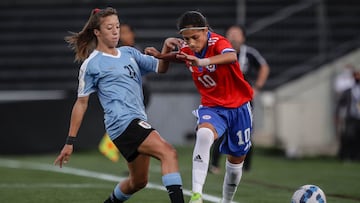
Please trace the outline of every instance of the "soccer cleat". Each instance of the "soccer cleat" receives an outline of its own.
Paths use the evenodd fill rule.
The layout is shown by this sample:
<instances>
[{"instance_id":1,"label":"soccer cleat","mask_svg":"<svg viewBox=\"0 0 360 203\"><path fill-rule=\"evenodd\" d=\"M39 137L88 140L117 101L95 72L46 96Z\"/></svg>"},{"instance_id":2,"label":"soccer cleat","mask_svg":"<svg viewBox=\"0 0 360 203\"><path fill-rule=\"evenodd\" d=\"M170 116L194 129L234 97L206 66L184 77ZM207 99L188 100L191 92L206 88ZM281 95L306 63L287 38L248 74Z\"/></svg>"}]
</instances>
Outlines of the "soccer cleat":
<instances>
[{"instance_id":1,"label":"soccer cleat","mask_svg":"<svg viewBox=\"0 0 360 203\"><path fill-rule=\"evenodd\" d=\"M103 202L105 203L112 203L111 199L110 198L110 197Z\"/></svg>"},{"instance_id":2,"label":"soccer cleat","mask_svg":"<svg viewBox=\"0 0 360 203\"><path fill-rule=\"evenodd\" d=\"M103 202L106 203L122 203L124 202L116 199L115 200L112 193L111 196Z\"/></svg>"},{"instance_id":3,"label":"soccer cleat","mask_svg":"<svg viewBox=\"0 0 360 203\"><path fill-rule=\"evenodd\" d=\"M201 194L199 193L192 193L191 199L190 199L189 203L203 203Z\"/></svg>"}]
</instances>

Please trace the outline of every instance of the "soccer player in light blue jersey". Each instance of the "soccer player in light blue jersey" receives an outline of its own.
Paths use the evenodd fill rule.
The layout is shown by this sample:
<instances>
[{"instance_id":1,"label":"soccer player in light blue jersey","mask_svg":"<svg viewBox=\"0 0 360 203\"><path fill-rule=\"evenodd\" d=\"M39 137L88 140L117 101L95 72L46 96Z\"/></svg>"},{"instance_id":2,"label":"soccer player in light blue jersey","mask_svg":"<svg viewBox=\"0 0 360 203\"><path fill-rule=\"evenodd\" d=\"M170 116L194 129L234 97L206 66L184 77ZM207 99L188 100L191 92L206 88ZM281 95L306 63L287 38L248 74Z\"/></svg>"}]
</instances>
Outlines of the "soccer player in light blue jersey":
<instances>
[{"instance_id":1,"label":"soccer player in light blue jersey","mask_svg":"<svg viewBox=\"0 0 360 203\"><path fill-rule=\"evenodd\" d=\"M148 124L143 101L142 84L142 75L152 72L164 73L168 70L169 62L145 55L134 48L125 46L117 48L120 35L120 25L116 9L108 7L104 9L94 9L88 21L81 32L72 35L65 38L75 52L75 60L82 63L79 74L78 97L73 107L71 117L69 132L64 147L53 164L61 166L68 162L73 150L73 145L87 108L90 94L96 92L104 111L105 125L108 134L128 163L129 177L117 185L105 203L112 203L125 202L131 195L145 187L148 181L148 174L151 156L161 161L162 182L167 189L171 203L184 203L182 188L182 181L179 171L176 150L161 137L159 133ZM173 50L173 46L165 41L162 52L167 53Z\"/></svg>"}]
</instances>

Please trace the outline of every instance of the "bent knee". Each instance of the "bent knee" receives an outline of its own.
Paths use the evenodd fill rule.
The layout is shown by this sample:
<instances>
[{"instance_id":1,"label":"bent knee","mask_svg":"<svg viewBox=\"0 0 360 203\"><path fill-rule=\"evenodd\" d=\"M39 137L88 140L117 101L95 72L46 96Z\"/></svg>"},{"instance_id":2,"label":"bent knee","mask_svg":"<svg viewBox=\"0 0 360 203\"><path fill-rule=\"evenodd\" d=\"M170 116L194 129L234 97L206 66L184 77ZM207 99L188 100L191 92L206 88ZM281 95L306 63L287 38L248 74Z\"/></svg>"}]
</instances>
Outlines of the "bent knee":
<instances>
[{"instance_id":1,"label":"bent knee","mask_svg":"<svg viewBox=\"0 0 360 203\"><path fill-rule=\"evenodd\" d=\"M229 155L228 156L227 158L230 163L235 164L239 164L243 163L246 157L246 155L245 155L238 157L233 156Z\"/></svg>"},{"instance_id":2,"label":"bent knee","mask_svg":"<svg viewBox=\"0 0 360 203\"><path fill-rule=\"evenodd\" d=\"M162 150L162 156L165 157L172 158L170 159L176 160L178 159L177 154L177 152L175 148L171 145L167 143L166 145L168 145L164 148L162 148L166 150Z\"/></svg>"},{"instance_id":3,"label":"bent knee","mask_svg":"<svg viewBox=\"0 0 360 203\"><path fill-rule=\"evenodd\" d=\"M196 143L197 142L205 144L206 143L211 145L214 141L215 137L214 133L211 129L202 127L197 130L196 137L197 135L196 139Z\"/></svg>"}]
</instances>

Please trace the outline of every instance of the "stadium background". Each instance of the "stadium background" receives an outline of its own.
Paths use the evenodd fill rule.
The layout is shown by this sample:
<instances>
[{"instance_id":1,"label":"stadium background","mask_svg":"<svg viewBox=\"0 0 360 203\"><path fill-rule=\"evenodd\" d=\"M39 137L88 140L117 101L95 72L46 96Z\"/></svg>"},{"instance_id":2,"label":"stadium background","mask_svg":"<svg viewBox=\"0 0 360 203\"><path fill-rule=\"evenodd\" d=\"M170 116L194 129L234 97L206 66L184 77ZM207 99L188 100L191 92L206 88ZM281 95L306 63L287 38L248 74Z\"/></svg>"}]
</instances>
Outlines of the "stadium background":
<instances>
[{"instance_id":1,"label":"stadium background","mask_svg":"<svg viewBox=\"0 0 360 203\"><path fill-rule=\"evenodd\" d=\"M206 15L213 30L222 34L229 25L236 23L245 23L248 35L248 43L260 50L270 65L271 69L270 77L263 91L256 101L255 117L256 133L254 137L257 144L267 146L274 146L285 150L287 156L301 156L319 154L334 155L338 149L332 120L333 108L332 77L347 63L359 65L360 22L359 17L360 1L350 0L345 2L333 0L256 0L252 1L238 0L224 0L172 1L158 0L92 1L88 0L80 1L71 0L54 1L36 0L29 2L25 0L5 0L0 3L1 8L0 17L0 104L1 120L0 153L5 154L37 153L58 151L63 144L67 132L71 108L76 97L78 64L73 63L73 54L62 38L70 31L80 31L88 16L91 9L111 5L118 10L121 21L131 24L135 29L137 36L137 42L141 47L152 46L159 48L166 36L177 36L175 23L178 16L186 10L199 10ZM189 74L184 67L173 66L168 74L150 76L148 81L153 94L148 111L150 123L168 140L174 144L189 144L186 135L194 130L194 119L190 111L198 106L198 97ZM92 97L91 103L79 135L79 149L95 149L104 132L101 109L96 98Z\"/></svg>"}]
</instances>

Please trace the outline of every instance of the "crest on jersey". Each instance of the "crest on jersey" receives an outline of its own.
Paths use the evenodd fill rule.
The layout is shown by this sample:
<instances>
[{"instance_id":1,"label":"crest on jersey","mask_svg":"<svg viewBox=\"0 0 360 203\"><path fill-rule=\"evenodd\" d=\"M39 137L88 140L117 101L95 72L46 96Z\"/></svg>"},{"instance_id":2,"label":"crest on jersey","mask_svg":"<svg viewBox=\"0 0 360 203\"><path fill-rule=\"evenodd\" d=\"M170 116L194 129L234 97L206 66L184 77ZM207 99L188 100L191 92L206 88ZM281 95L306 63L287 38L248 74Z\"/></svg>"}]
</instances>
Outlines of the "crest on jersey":
<instances>
[{"instance_id":1,"label":"crest on jersey","mask_svg":"<svg viewBox=\"0 0 360 203\"><path fill-rule=\"evenodd\" d=\"M209 115L203 115L202 118L206 120L212 119L211 118L211 116Z\"/></svg>"},{"instance_id":2,"label":"crest on jersey","mask_svg":"<svg viewBox=\"0 0 360 203\"><path fill-rule=\"evenodd\" d=\"M147 129L151 129L151 125L150 124L146 122L141 120L141 121L138 122L138 126L139 125L144 128Z\"/></svg>"},{"instance_id":3,"label":"crest on jersey","mask_svg":"<svg viewBox=\"0 0 360 203\"><path fill-rule=\"evenodd\" d=\"M203 72L204 68L203 70L204 67L200 66L189 66L189 68L190 72L194 72L194 67L197 68L198 72ZM209 72L213 72L215 71L217 66L214 64L210 64L212 65L209 65L205 67Z\"/></svg>"},{"instance_id":4,"label":"crest on jersey","mask_svg":"<svg viewBox=\"0 0 360 203\"><path fill-rule=\"evenodd\" d=\"M212 64L207 66L206 65L206 69L210 72L214 72L216 69L216 65Z\"/></svg>"}]
</instances>

